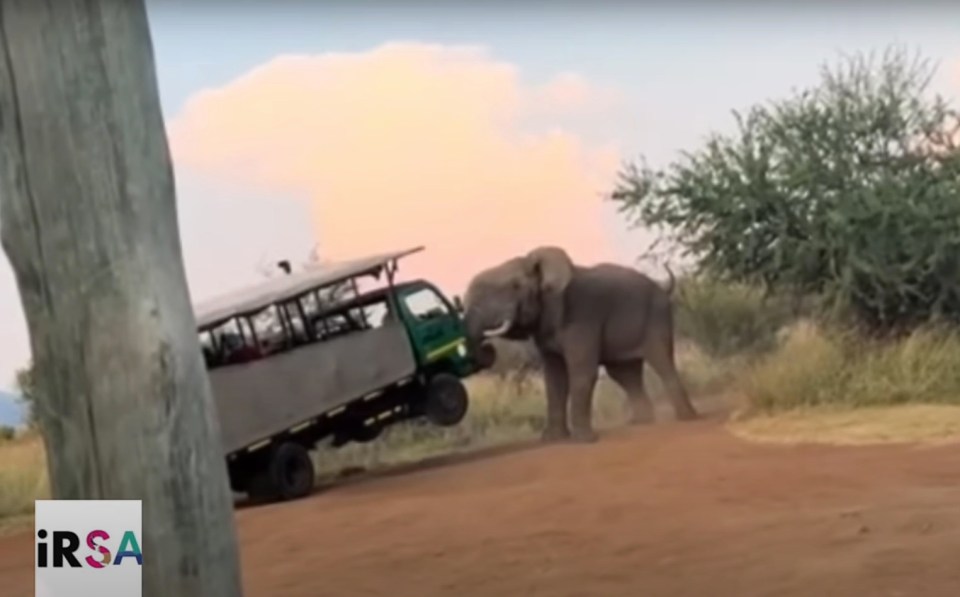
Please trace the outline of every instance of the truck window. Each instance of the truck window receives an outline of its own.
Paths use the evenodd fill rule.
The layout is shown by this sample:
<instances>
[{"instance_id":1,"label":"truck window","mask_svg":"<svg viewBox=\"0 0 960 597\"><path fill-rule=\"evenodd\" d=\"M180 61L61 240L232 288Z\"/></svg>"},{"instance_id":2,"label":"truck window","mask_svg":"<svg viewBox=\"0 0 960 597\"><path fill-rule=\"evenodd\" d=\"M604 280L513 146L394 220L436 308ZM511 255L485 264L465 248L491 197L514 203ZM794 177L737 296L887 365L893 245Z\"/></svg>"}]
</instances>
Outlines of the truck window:
<instances>
[{"instance_id":1,"label":"truck window","mask_svg":"<svg viewBox=\"0 0 960 597\"><path fill-rule=\"evenodd\" d=\"M250 317L250 323L256 336L260 348L266 355L283 349L286 345L288 340L284 324L276 305L271 305Z\"/></svg>"},{"instance_id":2,"label":"truck window","mask_svg":"<svg viewBox=\"0 0 960 597\"><path fill-rule=\"evenodd\" d=\"M301 310L299 301L294 300L283 305L283 314L286 321L288 338L295 347L312 341L313 339L304 321L303 315L306 314Z\"/></svg>"},{"instance_id":3,"label":"truck window","mask_svg":"<svg viewBox=\"0 0 960 597\"><path fill-rule=\"evenodd\" d=\"M339 304L347 302L357 296L352 291L352 286L346 282L316 290L312 292L312 304L317 308L315 312L333 309Z\"/></svg>"},{"instance_id":4,"label":"truck window","mask_svg":"<svg viewBox=\"0 0 960 597\"><path fill-rule=\"evenodd\" d=\"M386 300L378 300L378 301L365 305L363 309L370 329L377 329L381 327L386 323L389 310Z\"/></svg>"},{"instance_id":5,"label":"truck window","mask_svg":"<svg viewBox=\"0 0 960 597\"><path fill-rule=\"evenodd\" d=\"M440 316L449 315L449 311L445 304L435 291L429 288L421 288L412 292L404 297L404 301L409 312L418 320L428 320Z\"/></svg>"},{"instance_id":6,"label":"truck window","mask_svg":"<svg viewBox=\"0 0 960 597\"><path fill-rule=\"evenodd\" d=\"M332 313L328 313L317 320L315 329L319 339L327 339L366 329L363 309L359 307L353 307L349 309L342 309Z\"/></svg>"},{"instance_id":7,"label":"truck window","mask_svg":"<svg viewBox=\"0 0 960 597\"><path fill-rule=\"evenodd\" d=\"M244 329L245 320L241 318L234 318L223 323L214 328L202 331L199 335L202 351L206 365L210 369L233 363L242 362L251 359L250 351L253 347L253 335L248 326Z\"/></svg>"},{"instance_id":8,"label":"truck window","mask_svg":"<svg viewBox=\"0 0 960 597\"><path fill-rule=\"evenodd\" d=\"M199 333L199 341L205 364L209 368L215 366L217 359L217 351L213 341L212 333L209 330Z\"/></svg>"},{"instance_id":9,"label":"truck window","mask_svg":"<svg viewBox=\"0 0 960 597\"><path fill-rule=\"evenodd\" d=\"M377 295L375 299L367 301L361 305L360 309L365 325L365 329L378 329L397 319L393 317L392 309L386 297L382 295Z\"/></svg>"},{"instance_id":10,"label":"truck window","mask_svg":"<svg viewBox=\"0 0 960 597\"><path fill-rule=\"evenodd\" d=\"M211 331L207 330L199 333L199 341L201 348L205 351L214 349L214 345L213 343Z\"/></svg>"},{"instance_id":11,"label":"truck window","mask_svg":"<svg viewBox=\"0 0 960 597\"><path fill-rule=\"evenodd\" d=\"M312 292L300 297L299 301L303 309L304 313L309 319L315 316L319 311L319 302L316 293Z\"/></svg>"}]
</instances>

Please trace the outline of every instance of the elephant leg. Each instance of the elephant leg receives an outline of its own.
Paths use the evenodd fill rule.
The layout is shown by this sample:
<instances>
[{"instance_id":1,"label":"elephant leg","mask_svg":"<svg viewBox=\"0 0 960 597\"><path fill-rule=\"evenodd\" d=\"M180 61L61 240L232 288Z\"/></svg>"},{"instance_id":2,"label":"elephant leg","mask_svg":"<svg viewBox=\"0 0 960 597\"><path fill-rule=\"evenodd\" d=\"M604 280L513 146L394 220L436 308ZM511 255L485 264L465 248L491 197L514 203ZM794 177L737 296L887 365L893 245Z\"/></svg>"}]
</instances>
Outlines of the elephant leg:
<instances>
[{"instance_id":1,"label":"elephant leg","mask_svg":"<svg viewBox=\"0 0 960 597\"><path fill-rule=\"evenodd\" d=\"M644 380L644 363L643 358L631 361L606 365L606 369L610 376L623 390L627 396L631 411L631 424L646 424L654 422L655 418L653 405L645 389Z\"/></svg>"},{"instance_id":2,"label":"elephant leg","mask_svg":"<svg viewBox=\"0 0 960 597\"><path fill-rule=\"evenodd\" d=\"M541 319L541 327L538 335L546 348L550 350L560 350L558 334L557 330L561 330L563 319L563 297L549 296L543 299Z\"/></svg>"},{"instance_id":3,"label":"elephant leg","mask_svg":"<svg viewBox=\"0 0 960 597\"><path fill-rule=\"evenodd\" d=\"M547 402L547 417L546 426L542 433L542 441L555 441L568 438L570 434L567 421L568 383L567 367L561 356L552 354L542 354L542 358Z\"/></svg>"},{"instance_id":4,"label":"elephant leg","mask_svg":"<svg viewBox=\"0 0 960 597\"><path fill-rule=\"evenodd\" d=\"M565 358L568 370L570 411L570 423L571 439L578 442L592 442L597 440L597 435L593 429L591 421L593 395L598 377L599 357L599 349L597 341L593 334L584 329L584 333L571 333L564 338Z\"/></svg>"},{"instance_id":5,"label":"elephant leg","mask_svg":"<svg viewBox=\"0 0 960 597\"><path fill-rule=\"evenodd\" d=\"M669 397L678 420L692 420L699 417L691 402L677 370L675 365L672 338L668 337L665 341L658 342L648 350L647 360L660 378Z\"/></svg>"}]
</instances>

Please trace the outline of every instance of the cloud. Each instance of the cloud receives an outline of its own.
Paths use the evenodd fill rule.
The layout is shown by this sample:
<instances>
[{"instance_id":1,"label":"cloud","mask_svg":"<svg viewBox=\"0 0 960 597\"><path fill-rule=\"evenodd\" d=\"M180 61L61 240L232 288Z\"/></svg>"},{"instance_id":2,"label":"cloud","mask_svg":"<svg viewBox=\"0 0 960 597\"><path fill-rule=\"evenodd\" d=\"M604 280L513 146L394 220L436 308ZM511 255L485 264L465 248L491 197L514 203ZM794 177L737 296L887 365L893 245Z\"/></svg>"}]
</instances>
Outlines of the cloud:
<instances>
[{"instance_id":1,"label":"cloud","mask_svg":"<svg viewBox=\"0 0 960 597\"><path fill-rule=\"evenodd\" d=\"M565 72L558 75L541 87L535 88L530 96L528 109L535 111L552 112L558 113L587 111L592 112L599 112L619 107L623 98L616 89L599 87L590 84L582 75L572 72Z\"/></svg>"},{"instance_id":2,"label":"cloud","mask_svg":"<svg viewBox=\"0 0 960 597\"><path fill-rule=\"evenodd\" d=\"M188 168L230 183L308 198L322 252L333 259L424 243L428 249L400 272L430 277L454 293L460 290L474 271L544 243L563 245L578 261L591 262L612 258L612 250L603 228L600 194L609 188L621 160L616 147L585 143L578 135L560 126L563 114L585 115L608 111L619 99L614 91L596 87L576 74L564 73L540 86L524 84L515 65L492 60L482 48L393 42L365 52L279 57L220 88L203 91L192 97L168 128L177 168Z\"/></svg>"}]
</instances>

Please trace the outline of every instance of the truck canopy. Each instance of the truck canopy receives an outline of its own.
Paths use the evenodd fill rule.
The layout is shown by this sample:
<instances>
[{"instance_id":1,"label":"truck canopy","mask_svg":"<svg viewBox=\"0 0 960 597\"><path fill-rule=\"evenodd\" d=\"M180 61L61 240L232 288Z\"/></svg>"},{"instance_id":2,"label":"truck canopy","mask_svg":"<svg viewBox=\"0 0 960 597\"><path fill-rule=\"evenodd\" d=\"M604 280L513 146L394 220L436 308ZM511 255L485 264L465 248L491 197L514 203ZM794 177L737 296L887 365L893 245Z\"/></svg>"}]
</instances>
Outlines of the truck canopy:
<instances>
[{"instance_id":1,"label":"truck canopy","mask_svg":"<svg viewBox=\"0 0 960 597\"><path fill-rule=\"evenodd\" d=\"M197 329L202 329L212 327L235 317L254 313L273 304L292 299L317 289L340 283L359 276L368 275L379 276L385 266L401 258L423 250L422 246L374 255L342 262L328 264L287 275L283 275L200 302L194 306Z\"/></svg>"}]
</instances>

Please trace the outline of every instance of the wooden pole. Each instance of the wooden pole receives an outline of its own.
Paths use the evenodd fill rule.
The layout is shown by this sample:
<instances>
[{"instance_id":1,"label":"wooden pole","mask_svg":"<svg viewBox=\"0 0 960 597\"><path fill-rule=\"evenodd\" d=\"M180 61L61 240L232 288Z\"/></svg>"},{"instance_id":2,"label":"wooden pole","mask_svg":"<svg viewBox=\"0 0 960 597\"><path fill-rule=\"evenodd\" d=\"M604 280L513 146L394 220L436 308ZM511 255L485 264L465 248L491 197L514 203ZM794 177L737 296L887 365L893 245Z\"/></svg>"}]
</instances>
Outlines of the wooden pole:
<instances>
[{"instance_id":1,"label":"wooden pole","mask_svg":"<svg viewBox=\"0 0 960 597\"><path fill-rule=\"evenodd\" d=\"M177 222L174 181L159 101L151 41L144 0L0 0L0 240L13 268L27 320L35 366L38 407L48 457L52 496L61 499L143 499L144 596L235 597L242 595L231 498L217 422L186 283Z\"/></svg>"}]
</instances>

